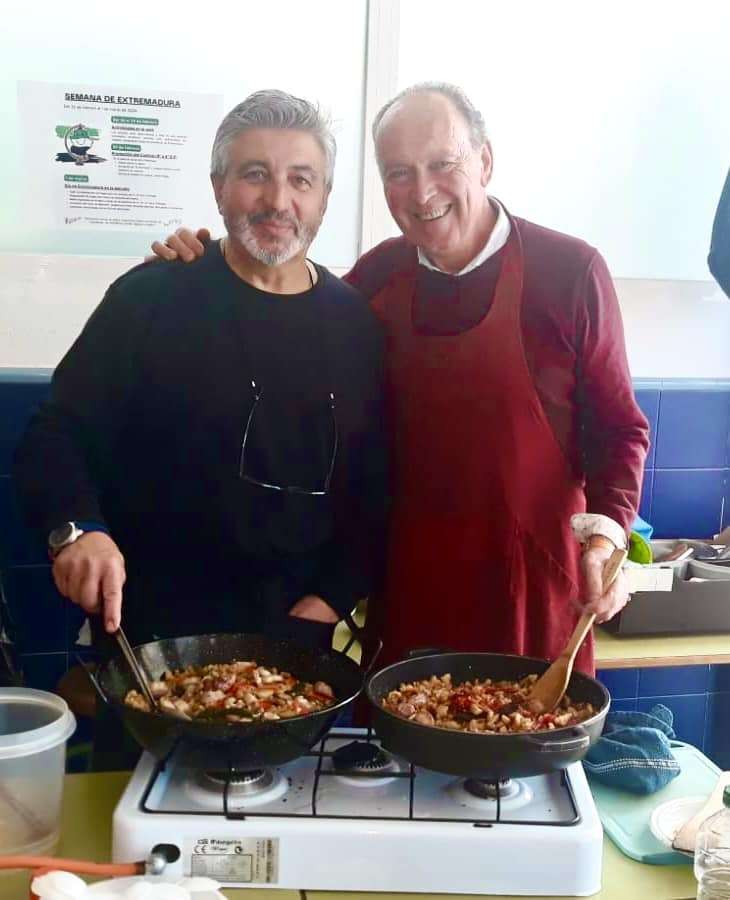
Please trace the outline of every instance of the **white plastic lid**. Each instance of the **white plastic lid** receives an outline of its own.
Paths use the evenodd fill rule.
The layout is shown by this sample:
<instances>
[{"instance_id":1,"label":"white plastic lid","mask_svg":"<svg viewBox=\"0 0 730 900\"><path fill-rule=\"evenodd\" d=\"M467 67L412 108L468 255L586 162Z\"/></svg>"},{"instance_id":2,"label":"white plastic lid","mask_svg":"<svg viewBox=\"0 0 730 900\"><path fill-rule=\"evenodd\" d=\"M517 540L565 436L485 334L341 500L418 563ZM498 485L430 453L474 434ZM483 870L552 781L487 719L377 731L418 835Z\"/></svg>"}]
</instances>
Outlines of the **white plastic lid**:
<instances>
[{"instance_id":1,"label":"white plastic lid","mask_svg":"<svg viewBox=\"0 0 730 900\"><path fill-rule=\"evenodd\" d=\"M75 718L62 697L55 694L30 688L0 688L0 760L32 755L54 747L67 740L74 733L76 726ZM28 714L28 718L32 719L34 713L38 714L39 721L46 719L44 724L27 730L7 732L5 718L15 714L21 719L24 709Z\"/></svg>"}]
</instances>

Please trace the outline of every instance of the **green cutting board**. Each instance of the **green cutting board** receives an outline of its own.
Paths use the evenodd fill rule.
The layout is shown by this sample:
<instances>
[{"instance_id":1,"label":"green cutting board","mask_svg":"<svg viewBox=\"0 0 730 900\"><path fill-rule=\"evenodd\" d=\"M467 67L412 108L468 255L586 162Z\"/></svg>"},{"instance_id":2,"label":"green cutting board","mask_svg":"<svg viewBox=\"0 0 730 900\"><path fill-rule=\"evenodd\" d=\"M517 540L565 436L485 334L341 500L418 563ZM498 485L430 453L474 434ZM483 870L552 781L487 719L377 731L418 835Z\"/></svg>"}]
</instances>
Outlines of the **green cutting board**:
<instances>
[{"instance_id":1,"label":"green cutting board","mask_svg":"<svg viewBox=\"0 0 730 900\"><path fill-rule=\"evenodd\" d=\"M609 787L593 779L589 779L591 789L605 832L624 854L640 862L658 865L685 863L692 864L692 858L668 848L655 838L650 829L650 819L655 808L668 801L689 796L710 795L720 775L720 769L700 751L691 745L672 741L672 750L681 768L680 774L661 790L649 795L639 795Z\"/></svg>"}]
</instances>

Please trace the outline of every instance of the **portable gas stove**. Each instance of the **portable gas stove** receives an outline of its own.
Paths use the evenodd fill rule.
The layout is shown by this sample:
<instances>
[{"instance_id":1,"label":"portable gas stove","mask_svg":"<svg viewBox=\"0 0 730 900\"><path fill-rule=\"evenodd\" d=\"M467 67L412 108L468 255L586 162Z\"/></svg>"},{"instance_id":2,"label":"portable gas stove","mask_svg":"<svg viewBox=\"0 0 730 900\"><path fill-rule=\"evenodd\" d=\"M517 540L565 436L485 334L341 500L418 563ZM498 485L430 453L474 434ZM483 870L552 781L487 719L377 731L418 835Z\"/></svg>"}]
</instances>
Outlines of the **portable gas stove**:
<instances>
[{"instance_id":1,"label":"portable gas stove","mask_svg":"<svg viewBox=\"0 0 730 900\"><path fill-rule=\"evenodd\" d=\"M144 859L153 854L167 861L166 876L207 875L228 886L323 890L587 896L601 889L602 829L582 767L576 762L565 771L494 784L451 776L416 767L386 752L373 734L356 728L331 731L315 750L275 770L196 772L176 765L174 757L163 764L144 753L113 816L113 856L115 863Z\"/></svg>"}]
</instances>

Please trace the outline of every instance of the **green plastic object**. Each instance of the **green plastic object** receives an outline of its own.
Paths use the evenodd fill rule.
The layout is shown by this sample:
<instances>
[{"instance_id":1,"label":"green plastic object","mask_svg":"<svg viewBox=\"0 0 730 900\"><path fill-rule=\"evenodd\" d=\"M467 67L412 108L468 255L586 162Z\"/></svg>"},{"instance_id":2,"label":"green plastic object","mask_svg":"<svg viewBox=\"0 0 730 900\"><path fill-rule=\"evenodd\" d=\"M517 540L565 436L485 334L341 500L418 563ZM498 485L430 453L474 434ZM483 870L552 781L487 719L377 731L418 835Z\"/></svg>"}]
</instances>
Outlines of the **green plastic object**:
<instances>
[{"instance_id":1,"label":"green plastic object","mask_svg":"<svg viewBox=\"0 0 730 900\"><path fill-rule=\"evenodd\" d=\"M646 565L653 562L653 555L650 543L642 537L639 533L632 531L629 537L628 559L639 564Z\"/></svg>"}]
</instances>

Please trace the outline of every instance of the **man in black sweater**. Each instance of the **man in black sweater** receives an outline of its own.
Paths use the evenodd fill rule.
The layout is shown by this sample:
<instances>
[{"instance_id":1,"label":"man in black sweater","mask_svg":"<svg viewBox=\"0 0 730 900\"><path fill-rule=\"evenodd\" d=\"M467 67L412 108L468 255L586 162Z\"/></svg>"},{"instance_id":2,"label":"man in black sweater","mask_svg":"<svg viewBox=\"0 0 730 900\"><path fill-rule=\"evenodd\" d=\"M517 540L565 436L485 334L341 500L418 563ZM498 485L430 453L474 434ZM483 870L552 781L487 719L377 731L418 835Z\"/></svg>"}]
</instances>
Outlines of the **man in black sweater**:
<instances>
[{"instance_id":1,"label":"man in black sweater","mask_svg":"<svg viewBox=\"0 0 730 900\"><path fill-rule=\"evenodd\" d=\"M107 633L117 629L121 616L133 642L217 631L256 631L317 646L329 646L335 624L371 588L372 536L379 535L385 490L381 421L380 338L374 318L359 293L304 256L321 223L332 182L336 143L318 110L306 102L276 90L254 93L225 117L215 135L210 176L227 233L214 252L192 266L161 264L139 266L115 281L54 374L50 399L31 422L16 454L15 476L31 523L48 535L57 589L89 613L101 613Z\"/></svg>"}]
</instances>

